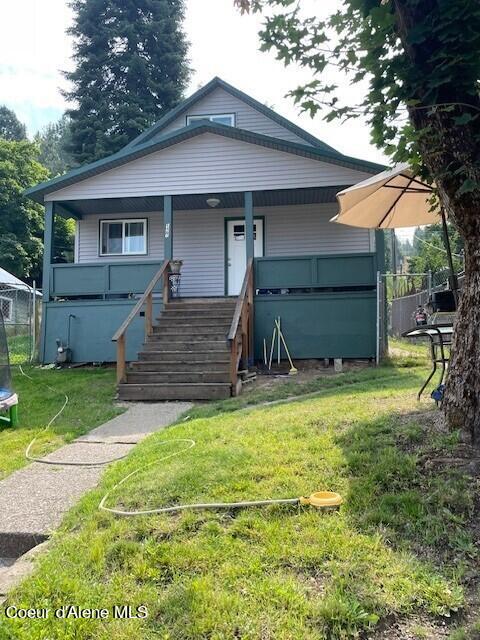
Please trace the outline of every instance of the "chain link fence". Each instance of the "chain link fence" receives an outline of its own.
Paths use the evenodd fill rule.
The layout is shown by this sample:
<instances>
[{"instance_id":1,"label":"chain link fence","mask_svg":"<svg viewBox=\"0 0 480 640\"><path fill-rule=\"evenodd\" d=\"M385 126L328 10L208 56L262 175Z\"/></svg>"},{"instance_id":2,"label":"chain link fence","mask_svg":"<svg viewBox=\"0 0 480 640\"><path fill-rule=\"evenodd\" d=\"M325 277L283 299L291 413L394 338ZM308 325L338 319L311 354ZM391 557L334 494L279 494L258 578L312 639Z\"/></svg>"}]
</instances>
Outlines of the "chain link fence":
<instances>
[{"instance_id":1,"label":"chain link fence","mask_svg":"<svg viewBox=\"0 0 480 640\"><path fill-rule=\"evenodd\" d=\"M28 285L20 285L0 282L0 309L4 321L11 364L20 364L34 361L37 356L38 338L39 334L41 306L41 293Z\"/></svg>"}]
</instances>

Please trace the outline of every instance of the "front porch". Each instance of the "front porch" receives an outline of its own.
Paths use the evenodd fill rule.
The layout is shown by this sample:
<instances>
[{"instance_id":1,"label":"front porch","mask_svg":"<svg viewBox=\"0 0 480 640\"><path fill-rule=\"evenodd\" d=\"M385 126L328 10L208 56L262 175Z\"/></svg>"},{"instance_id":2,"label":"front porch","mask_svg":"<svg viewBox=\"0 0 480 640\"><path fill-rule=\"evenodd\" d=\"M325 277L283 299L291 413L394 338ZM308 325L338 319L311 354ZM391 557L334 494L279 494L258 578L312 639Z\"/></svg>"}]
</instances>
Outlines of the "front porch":
<instances>
[{"instance_id":1,"label":"front porch","mask_svg":"<svg viewBox=\"0 0 480 640\"><path fill-rule=\"evenodd\" d=\"M125 333L125 361L135 362L152 328L145 330L145 317L158 318L165 307L163 274L151 289L151 313L139 302L164 261L183 260L180 294L182 298L238 297L249 260L252 265L252 289L250 347L247 359L242 358L242 368L262 358L264 338L270 339L275 317L280 316L293 358L374 358L376 354L376 276L383 259L382 237L365 230L350 229L327 222L336 212L336 186L237 193L208 193L173 196L46 202L44 308L41 353L42 363L55 360L57 339L70 347L73 362L114 362L119 360L113 338L129 315L134 314ZM134 223L145 219L145 252L141 255L101 255L102 222L123 220ZM55 215L75 216L77 228L75 264L56 264L52 241Z\"/></svg>"}]
</instances>

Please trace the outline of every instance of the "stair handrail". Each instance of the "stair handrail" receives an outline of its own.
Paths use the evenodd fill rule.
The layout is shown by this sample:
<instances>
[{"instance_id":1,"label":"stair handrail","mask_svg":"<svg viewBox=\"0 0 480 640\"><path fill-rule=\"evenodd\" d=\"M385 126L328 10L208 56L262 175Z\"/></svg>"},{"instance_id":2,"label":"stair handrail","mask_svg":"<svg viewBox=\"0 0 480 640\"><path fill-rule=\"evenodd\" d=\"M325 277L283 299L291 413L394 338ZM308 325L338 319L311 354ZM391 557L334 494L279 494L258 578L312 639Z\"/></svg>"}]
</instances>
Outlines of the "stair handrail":
<instances>
[{"instance_id":1,"label":"stair handrail","mask_svg":"<svg viewBox=\"0 0 480 640\"><path fill-rule=\"evenodd\" d=\"M238 386L239 381L238 376L238 370L240 362L242 358L248 362L253 350L252 337L253 339L253 301L254 297L253 258L250 258L247 263L245 274L239 296L238 296L232 321L227 338L230 343L230 378L233 395L237 395L239 391Z\"/></svg>"},{"instance_id":2,"label":"stair handrail","mask_svg":"<svg viewBox=\"0 0 480 640\"><path fill-rule=\"evenodd\" d=\"M163 304L166 305L169 299L169 282L170 260L165 260L150 282L134 307L112 338L112 341L117 343L117 357L116 362L117 380L117 384L124 382L126 378L126 333L128 328L134 319L140 312L146 303L145 320L145 336L146 338L153 333L153 290L163 275Z\"/></svg>"}]
</instances>

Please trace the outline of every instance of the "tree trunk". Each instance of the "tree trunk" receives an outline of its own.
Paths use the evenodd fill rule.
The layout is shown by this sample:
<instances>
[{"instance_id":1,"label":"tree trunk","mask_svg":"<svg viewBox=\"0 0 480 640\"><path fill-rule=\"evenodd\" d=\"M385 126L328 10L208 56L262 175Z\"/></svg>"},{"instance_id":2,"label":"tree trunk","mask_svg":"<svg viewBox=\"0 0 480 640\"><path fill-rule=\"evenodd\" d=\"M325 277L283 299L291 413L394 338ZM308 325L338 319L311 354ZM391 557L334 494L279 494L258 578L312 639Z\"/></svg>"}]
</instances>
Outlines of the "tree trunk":
<instances>
[{"instance_id":1,"label":"tree trunk","mask_svg":"<svg viewBox=\"0 0 480 640\"><path fill-rule=\"evenodd\" d=\"M465 275L455 327L450 364L443 407L448 424L453 429L460 429L475 445L480 445L480 285L480 237L477 229L465 241Z\"/></svg>"},{"instance_id":2,"label":"tree trunk","mask_svg":"<svg viewBox=\"0 0 480 640\"><path fill-rule=\"evenodd\" d=\"M458 82L463 73L457 66L457 76L434 93L428 85L428 78L435 72L438 61L435 54L445 44L435 39L435 35L427 36L419 43L409 36L418 24L429 15L435 16L441 9L437 0L418 2L407 0L395 0L396 30L407 56L420 78L425 78L425 87L417 80L411 87L411 97L417 104L409 107L410 120L419 135L418 146L424 164L437 185L438 195L451 222L456 225L465 242L465 274L455 326L451 357L443 406L447 422L451 429L458 429L475 444L480 446L480 212L480 102L475 81L470 88ZM458 118L467 114L471 118L465 123L459 125ZM469 188L465 190L461 188L468 179Z\"/></svg>"}]
</instances>

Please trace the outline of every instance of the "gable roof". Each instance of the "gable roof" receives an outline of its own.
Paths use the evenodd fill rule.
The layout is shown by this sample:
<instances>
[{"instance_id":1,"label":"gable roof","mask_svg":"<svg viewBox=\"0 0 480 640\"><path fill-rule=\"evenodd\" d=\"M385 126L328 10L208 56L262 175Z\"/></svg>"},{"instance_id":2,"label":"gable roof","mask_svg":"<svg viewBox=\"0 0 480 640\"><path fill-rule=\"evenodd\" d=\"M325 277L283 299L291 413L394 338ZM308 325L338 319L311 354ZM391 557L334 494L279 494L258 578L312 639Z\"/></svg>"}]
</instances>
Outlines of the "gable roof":
<instances>
[{"instance_id":1,"label":"gable roof","mask_svg":"<svg viewBox=\"0 0 480 640\"><path fill-rule=\"evenodd\" d=\"M124 149L131 148L141 143L144 143L151 139L158 134L181 115L187 111L195 104L218 88L222 89L233 96L244 102L256 110L291 132L309 144L327 151L335 151L335 149L304 130L265 105L218 77L214 77L211 81L202 87L193 94L183 101L176 107L163 116L160 120L133 139Z\"/></svg>"},{"instance_id":2,"label":"gable roof","mask_svg":"<svg viewBox=\"0 0 480 640\"><path fill-rule=\"evenodd\" d=\"M126 147L115 154L95 162L73 170L61 176L41 183L26 190L25 195L38 202L43 202L44 196L48 194L127 163L144 156L164 149L204 133L210 133L245 142L262 146L284 152L365 172L376 173L385 169L383 165L343 155L334 150L324 150L314 146L300 144L205 120L200 120L180 129L176 130L152 141L143 143L130 148Z\"/></svg>"}]
</instances>

